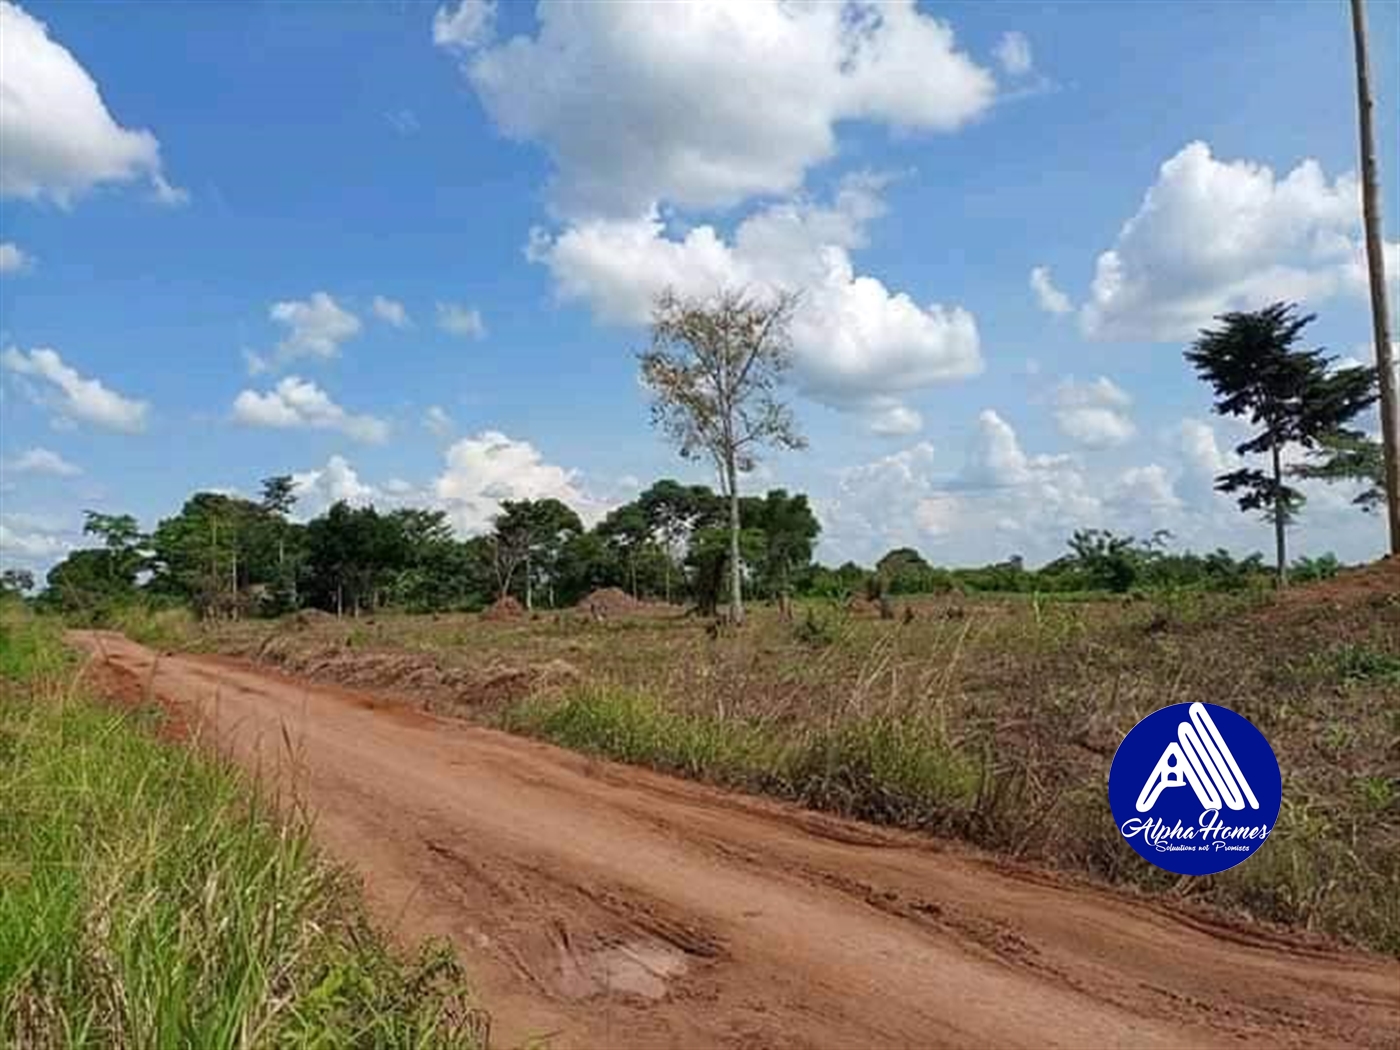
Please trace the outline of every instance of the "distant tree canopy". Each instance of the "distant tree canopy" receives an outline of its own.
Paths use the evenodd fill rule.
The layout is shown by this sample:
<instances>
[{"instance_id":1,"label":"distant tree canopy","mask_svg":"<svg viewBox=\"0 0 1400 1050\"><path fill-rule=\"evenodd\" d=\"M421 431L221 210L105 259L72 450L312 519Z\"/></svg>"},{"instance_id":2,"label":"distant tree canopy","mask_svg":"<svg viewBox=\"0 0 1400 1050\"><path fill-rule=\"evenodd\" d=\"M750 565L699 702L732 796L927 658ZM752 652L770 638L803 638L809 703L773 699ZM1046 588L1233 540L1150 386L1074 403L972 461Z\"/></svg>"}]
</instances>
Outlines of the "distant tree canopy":
<instances>
[{"instance_id":1,"label":"distant tree canopy","mask_svg":"<svg viewBox=\"0 0 1400 1050\"><path fill-rule=\"evenodd\" d=\"M132 516L89 514L87 530L102 546L73 552L50 571L42 603L70 614L97 617L116 606L136 600L185 604L206 619L276 614L307 606L350 616L390 607L417 612L478 609L505 594L531 608L567 606L601 587L620 587L638 598L690 602L710 612L724 596L730 568L726 501L709 487L662 479L587 528L576 511L557 499L503 501L488 533L459 539L445 510L403 507L387 511L340 502L303 524L289 519L296 498L289 477L268 478L257 501L210 491L195 494L146 536ZM806 588L820 526L804 495L775 490L741 500L741 572L746 592L762 599ZM2 580L6 591L20 593L33 585L33 577L13 569Z\"/></svg>"},{"instance_id":2,"label":"distant tree canopy","mask_svg":"<svg viewBox=\"0 0 1400 1050\"><path fill-rule=\"evenodd\" d=\"M643 600L685 602L710 615L726 600L732 550L727 499L707 487L662 479L588 528L575 511L557 499L504 501L488 533L463 539L455 533L447 511L404 507L386 511L339 502L304 524L287 518L295 503L290 486L269 484L259 500L208 492L197 493L147 536L129 515L89 515L87 529L102 545L73 552L50 570L40 604L76 617L96 619L131 601L185 604L202 617L270 616L306 606L349 616L391 608L414 612L476 610L507 594L538 609L571 606L597 588L618 587ZM1268 579L1260 553L1239 560L1222 550L1204 554L1170 551L1165 531L1143 539L1090 528L1073 533L1064 555L1034 570L1017 555L981 567L942 568L908 545L890 550L870 568L849 561L832 569L812 560L821 528L805 494L775 489L740 500L740 569L746 593L761 600L803 595L832 599L966 592L1118 592L1165 588L1240 589ZM1326 555L1294 563L1293 575L1311 580L1332 574L1340 565ZM0 589L13 596L33 588L33 576L21 569L0 576Z\"/></svg>"}]
</instances>

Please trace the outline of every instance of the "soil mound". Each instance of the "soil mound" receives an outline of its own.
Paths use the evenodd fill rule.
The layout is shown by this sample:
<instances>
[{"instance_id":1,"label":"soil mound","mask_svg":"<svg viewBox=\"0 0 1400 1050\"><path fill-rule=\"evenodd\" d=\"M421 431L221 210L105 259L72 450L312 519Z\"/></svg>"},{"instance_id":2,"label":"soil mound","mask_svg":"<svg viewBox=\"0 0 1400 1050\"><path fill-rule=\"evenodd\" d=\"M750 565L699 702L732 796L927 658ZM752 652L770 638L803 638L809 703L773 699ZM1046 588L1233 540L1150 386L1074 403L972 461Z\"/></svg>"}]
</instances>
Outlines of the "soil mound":
<instances>
[{"instance_id":1,"label":"soil mound","mask_svg":"<svg viewBox=\"0 0 1400 1050\"><path fill-rule=\"evenodd\" d=\"M1292 586L1277 596L1264 612L1266 619L1291 618L1299 613L1324 612L1337 613L1400 601L1400 556L1389 556L1366 566L1343 570L1330 579L1314 583Z\"/></svg>"},{"instance_id":2,"label":"soil mound","mask_svg":"<svg viewBox=\"0 0 1400 1050\"><path fill-rule=\"evenodd\" d=\"M338 619L332 614L316 608L307 608L298 611L287 617L285 621L290 628L296 630L308 629L321 624L333 623Z\"/></svg>"},{"instance_id":3,"label":"soil mound","mask_svg":"<svg viewBox=\"0 0 1400 1050\"><path fill-rule=\"evenodd\" d=\"M578 608L594 616L609 617L625 615L646 611L646 604L634 598L619 588L608 587L593 591L578 603Z\"/></svg>"},{"instance_id":4,"label":"soil mound","mask_svg":"<svg viewBox=\"0 0 1400 1050\"><path fill-rule=\"evenodd\" d=\"M525 618L526 612L522 604L512 596L506 595L497 600L482 613L482 619L493 621L505 621Z\"/></svg>"},{"instance_id":5,"label":"soil mound","mask_svg":"<svg viewBox=\"0 0 1400 1050\"><path fill-rule=\"evenodd\" d=\"M271 636L253 656L258 662L275 666L285 672L317 681L358 688L390 691L424 708L450 711L510 704L540 690L560 688L576 683L582 677L575 666L559 658L538 664L519 665L496 662L478 667L447 666L432 654L397 650L359 650L338 645L308 646L285 636Z\"/></svg>"}]
</instances>

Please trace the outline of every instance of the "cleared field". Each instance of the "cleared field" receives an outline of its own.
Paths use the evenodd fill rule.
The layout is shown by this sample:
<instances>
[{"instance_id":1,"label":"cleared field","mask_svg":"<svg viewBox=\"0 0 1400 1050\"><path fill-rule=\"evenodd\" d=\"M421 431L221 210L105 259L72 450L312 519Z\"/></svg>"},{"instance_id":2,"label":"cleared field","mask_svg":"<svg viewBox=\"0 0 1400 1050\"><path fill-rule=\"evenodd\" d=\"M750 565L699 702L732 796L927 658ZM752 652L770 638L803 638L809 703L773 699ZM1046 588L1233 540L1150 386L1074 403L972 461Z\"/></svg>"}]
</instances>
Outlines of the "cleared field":
<instances>
[{"instance_id":1,"label":"cleared field","mask_svg":"<svg viewBox=\"0 0 1400 1050\"><path fill-rule=\"evenodd\" d=\"M801 606L791 623L763 608L741 632L716 629L664 607L598 617L576 611L496 621L477 616L382 617L353 621L307 613L275 623L247 622L198 629L175 619L133 626L155 643L245 656L301 676L397 694L413 705L542 736L565 745L873 821L961 837L1018 859L1094 876L1255 919L1334 934L1389 953L1400 952L1400 570L1393 560L1278 598L1188 595L1132 601L936 600L916 602L890 620L832 605ZM1120 841L1104 798L1107 767L1124 732L1152 709L1193 699L1225 704L1252 719L1272 742L1284 773L1284 804L1267 848L1238 868L1212 878L1177 878L1146 864Z\"/></svg>"},{"instance_id":2,"label":"cleared field","mask_svg":"<svg viewBox=\"0 0 1400 1050\"><path fill-rule=\"evenodd\" d=\"M878 828L594 758L498 731L405 708L372 692L319 684L219 657L157 654L115 634L79 634L112 668L204 725L239 764L301 787L323 845L359 870L374 908L407 935L439 934L452 938L493 1017L498 1046L588 1050L809 1047L837 1050L961 1047L1372 1047L1389 1045L1400 1021L1400 962L1181 912L1131 894L1061 879L920 834Z\"/></svg>"}]
</instances>

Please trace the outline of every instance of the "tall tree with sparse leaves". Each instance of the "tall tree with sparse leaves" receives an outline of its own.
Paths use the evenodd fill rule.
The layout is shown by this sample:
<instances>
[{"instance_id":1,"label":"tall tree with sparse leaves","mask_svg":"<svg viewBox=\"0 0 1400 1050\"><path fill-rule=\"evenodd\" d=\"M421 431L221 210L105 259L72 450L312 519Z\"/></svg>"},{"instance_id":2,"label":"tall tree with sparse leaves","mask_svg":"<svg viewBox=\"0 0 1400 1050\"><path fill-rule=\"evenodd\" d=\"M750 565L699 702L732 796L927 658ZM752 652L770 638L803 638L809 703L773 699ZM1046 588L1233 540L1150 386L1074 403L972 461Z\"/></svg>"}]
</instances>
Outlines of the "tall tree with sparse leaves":
<instances>
[{"instance_id":1,"label":"tall tree with sparse leaves","mask_svg":"<svg viewBox=\"0 0 1400 1050\"><path fill-rule=\"evenodd\" d=\"M1278 302L1257 311L1228 313L1218 317L1219 327L1204 330L1184 355L1216 392L1215 409L1218 414L1246 419L1258 431L1235 448L1241 456L1268 455L1269 470L1245 466L1216 477L1216 490L1236 495L1242 511L1262 510L1275 529L1276 573L1280 586L1287 584L1286 529L1304 503L1304 494L1284 481L1283 453L1290 444L1310 450L1346 431L1346 425L1377 398L1375 369L1365 367L1332 369L1333 360L1321 350L1300 348L1302 332L1316 315L1300 315L1295 304Z\"/></svg>"},{"instance_id":2,"label":"tall tree with sparse leaves","mask_svg":"<svg viewBox=\"0 0 1400 1050\"><path fill-rule=\"evenodd\" d=\"M675 445L684 459L708 458L716 469L729 509L729 616L735 625L743 622L738 476L752 469L762 446L793 449L806 447L790 409L777 395L793 360L790 326L798 297L790 292L759 296L740 290L725 290L707 298L683 297L669 290L659 296L654 307L650 349L640 354L641 376L652 395L652 420Z\"/></svg>"}]
</instances>

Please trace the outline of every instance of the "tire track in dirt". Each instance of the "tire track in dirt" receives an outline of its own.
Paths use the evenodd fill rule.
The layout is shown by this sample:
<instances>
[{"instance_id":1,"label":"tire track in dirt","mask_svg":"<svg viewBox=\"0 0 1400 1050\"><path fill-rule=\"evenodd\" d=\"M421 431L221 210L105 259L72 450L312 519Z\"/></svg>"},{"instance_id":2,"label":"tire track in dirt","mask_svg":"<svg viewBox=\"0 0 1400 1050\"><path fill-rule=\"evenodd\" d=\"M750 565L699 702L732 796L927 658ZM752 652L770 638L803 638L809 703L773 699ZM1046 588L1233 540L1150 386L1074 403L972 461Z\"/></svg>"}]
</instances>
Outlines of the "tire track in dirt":
<instances>
[{"instance_id":1,"label":"tire track in dirt","mask_svg":"<svg viewBox=\"0 0 1400 1050\"><path fill-rule=\"evenodd\" d=\"M323 847L360 874L377 917L409 938L444 935L456 944L495 1023L497 1047L541 1037L556 1048L832 1047L1398 1046L1400 1037L1400 963L1180 916L1111 891L1008 872L970 852L580 756L542 744L424 714L369 695L301 682L224 660L155 654L113 633L79 632L73 637L133 684L174 705L232 758L310 805Z\"/></svg>"}]
</instances>

